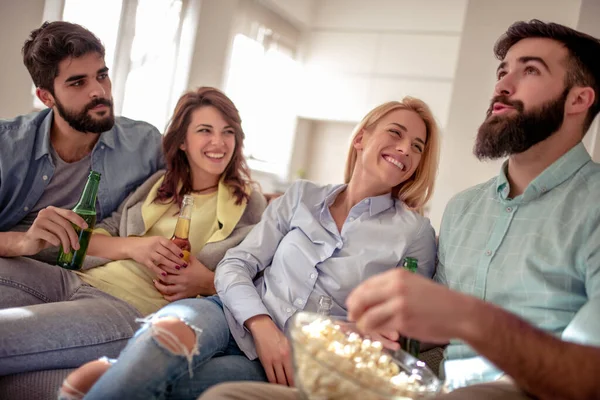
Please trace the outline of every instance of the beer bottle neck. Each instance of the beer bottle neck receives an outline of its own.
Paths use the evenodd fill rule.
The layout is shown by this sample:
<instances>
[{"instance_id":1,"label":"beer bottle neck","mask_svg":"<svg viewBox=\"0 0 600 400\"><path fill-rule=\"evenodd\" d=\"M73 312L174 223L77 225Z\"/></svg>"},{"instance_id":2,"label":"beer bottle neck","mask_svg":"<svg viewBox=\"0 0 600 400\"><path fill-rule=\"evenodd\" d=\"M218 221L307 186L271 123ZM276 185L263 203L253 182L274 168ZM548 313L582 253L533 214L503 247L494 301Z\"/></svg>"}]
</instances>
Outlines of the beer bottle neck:
<instances>
[{"instance_id":1,"label":"beer bottle neck","mask_svg":"<svg viewBox=\"0 0 600 400\"><path fill-rule=\"evenodd\" d=\"M193 201L187 201L187 197L185 198L182 204L180 213L177 222L174 234L175 237L182 239L188 239L189 235L190 225L193 208Z\"/></svg>"},{"instance_id":2,"label":"beer bottle neck","mask_svg":"<svg viewBox=\"0 0 600 400\"><path fill-rule=\"evenodd\" d=\"M99 184L100 178L99 174L92 171L89 176L86 184L79 201L75 207L75 210L86 210L95 212L95 206L96 200Z\"/></svg>"}]
</instances>

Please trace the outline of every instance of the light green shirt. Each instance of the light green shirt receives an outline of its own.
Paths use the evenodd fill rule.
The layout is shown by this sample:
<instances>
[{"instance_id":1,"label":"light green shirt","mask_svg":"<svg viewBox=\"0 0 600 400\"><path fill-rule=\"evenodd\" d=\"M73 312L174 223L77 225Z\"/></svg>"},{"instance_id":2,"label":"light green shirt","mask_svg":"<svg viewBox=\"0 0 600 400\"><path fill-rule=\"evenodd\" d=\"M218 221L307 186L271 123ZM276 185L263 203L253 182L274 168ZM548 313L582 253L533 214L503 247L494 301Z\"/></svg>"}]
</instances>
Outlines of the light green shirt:
<instances>
[{"instance_id":1,"label":"light green shirt","mask_svg":"<svg viewBox=\"0 0 600 400\"><path fill-rule=\"evenodd\" d=\"M554 163L528 185L523 194L513 199L508 198L510 188L505 174L507 163L503 165L500 176L456 195L447 206L441 226L439 248L439 264L435 280L454 289L493 303L521 317L535 326L566 340L600 346L600 165L593 162L581 142ZM492 380L503 374L461 341L452 341L446 351L445 374L455 387Z\"/></svg>"}]
</instances>

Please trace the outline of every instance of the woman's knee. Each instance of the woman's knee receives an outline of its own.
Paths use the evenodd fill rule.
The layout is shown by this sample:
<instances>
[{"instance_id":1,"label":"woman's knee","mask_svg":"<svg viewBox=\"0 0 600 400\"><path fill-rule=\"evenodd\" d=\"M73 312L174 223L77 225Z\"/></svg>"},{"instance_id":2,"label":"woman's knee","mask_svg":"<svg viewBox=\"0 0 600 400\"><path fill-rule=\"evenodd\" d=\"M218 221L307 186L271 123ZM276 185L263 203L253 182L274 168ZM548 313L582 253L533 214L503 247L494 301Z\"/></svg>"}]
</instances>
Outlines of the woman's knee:
<instances>
[{"instance_id":1,"label":"woman's knee","mask_svg":"<svg viewBox=\"0 0 600 400\"><path fill-rule=\"evenodd\" d=\"M152 322L151 321L152 327L153 335L158 342L173 353L185 355L194 352L197 341L197 333L183 321L176 317L162 317Z\"/></svg>"}]
</instances>

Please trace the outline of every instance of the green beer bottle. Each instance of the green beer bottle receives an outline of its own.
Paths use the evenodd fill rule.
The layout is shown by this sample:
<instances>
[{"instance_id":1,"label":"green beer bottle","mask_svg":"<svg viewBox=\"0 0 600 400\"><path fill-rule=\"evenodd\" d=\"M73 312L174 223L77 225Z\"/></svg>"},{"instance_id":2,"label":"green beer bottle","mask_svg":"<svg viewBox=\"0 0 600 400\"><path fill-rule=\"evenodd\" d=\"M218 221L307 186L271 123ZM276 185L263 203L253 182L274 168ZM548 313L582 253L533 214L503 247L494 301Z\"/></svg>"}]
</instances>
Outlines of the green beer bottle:
<instances>
[{"instance_id":1,"label":"green beer bottle","mask_svg":"<svg viewBox=\"0 0 600 400\"><path fill-rule=\"evenodd\" d=\"M420 351L420 342L414 339L403 337L399 338L399 342L403 350L404 350L413 356L418 358ZM410 257L406 257L403 262L402 267L411 272L414 273L418 270L418 260L414 258Z\"/></svg>"},{"instance_id":2,"label":"green beer bottle","mask_svg":"<svg viewBox=\"0 0 600 400\"><path fill-rule=\"evenodd\" d=\"M73 227L79 238L79 250L71 249L70 253L65 253L61 244L57 265L64 268L72 270L79 270L82 268L93 229L96 222L96 210L95 206L97 193L101 174L95 171L91 171L83 192L73 211L83 218L88 225L88 228L82 230L80 227L73 224Z\"/></svg>"}]
</instances>

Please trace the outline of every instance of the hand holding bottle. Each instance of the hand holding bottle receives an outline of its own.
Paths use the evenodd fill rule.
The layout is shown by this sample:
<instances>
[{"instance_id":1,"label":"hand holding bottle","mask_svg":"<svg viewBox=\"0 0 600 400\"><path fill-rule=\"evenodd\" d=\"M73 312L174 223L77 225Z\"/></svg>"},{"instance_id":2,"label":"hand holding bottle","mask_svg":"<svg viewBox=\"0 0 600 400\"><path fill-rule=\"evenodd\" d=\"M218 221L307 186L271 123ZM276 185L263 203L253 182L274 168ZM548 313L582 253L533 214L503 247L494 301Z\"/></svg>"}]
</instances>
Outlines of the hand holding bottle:
<instances>
[{"instance_id":1,"label":"hand holding bottle","mask_svg":"<svg viewBox=\"0 0 600 400\"><path fill-rule=\"evenodd\" d=\"M165 237L157 236L152 236L148 237L134 237L130 238L131 242L128 247L129 257L139 263L142 264L152 271L160 278L167 276L167 274L178 274L182 267L187 265L183 258L183 252L175 243Z\"/></svg>"},{"instance_id":2,"label":"hand holding bottle","mask_svg":"<svg viewBox=\"0 0 600 400\"><path fill-rule=\"evenodd\" d=\"M216 292L214 285L214 272L209 269L192 255L189 255L189 262L187 267L179 269L175 275L170 273L166 276L162 276L154 282L156 289L163 295L165 299L171 302L185 298L195 297L199 295L204 296L214 295Z\"/></svg>"},{"instance_id":3,"label":"hand holding bottle","mask_svg":"<svg viewBox=\"0 0 600 400\"><path fill-rule=\"evenodd\" d=\"M42 250L52 246L61 246L68 252L72 248L76 250L79 249L79 238L72 224L75 224L83 229L87 228L87 223L78 215L72 211L50 206L39 212L37 217L32 225L24 235L20 244L21 250L21 254L25 256L35 255Z\"/></svg>"}]
</instances>

